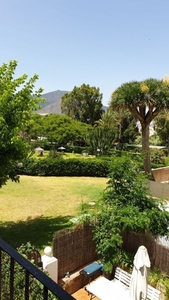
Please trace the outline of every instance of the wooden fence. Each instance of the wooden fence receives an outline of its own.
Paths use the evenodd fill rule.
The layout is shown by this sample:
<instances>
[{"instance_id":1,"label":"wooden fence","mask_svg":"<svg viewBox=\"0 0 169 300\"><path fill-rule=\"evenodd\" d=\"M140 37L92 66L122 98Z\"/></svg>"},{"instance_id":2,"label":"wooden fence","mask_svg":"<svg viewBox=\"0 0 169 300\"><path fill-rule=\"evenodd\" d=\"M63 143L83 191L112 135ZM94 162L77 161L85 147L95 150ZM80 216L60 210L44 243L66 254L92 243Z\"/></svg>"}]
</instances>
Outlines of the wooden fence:
<instances>
[{"instance_id":1,"label":"wooden fence","mask_svg":"<svg viewBox=\"0 0 169 300\"><path fill-rule=\"evenodd\" d=\"M59 278L63 277L68 272L71 274L82 268L91 262L98 259L98 255L96 253L95 244L93 241L91 227L86 223L77 227L77 228L64 231L57 232L53 240L53 254L58 260L58 276ZM123 249L128 252L135 254L139 246L144 245L147 249L150 257L151 265L156 267L165 272L169 275L169 249L159 244L153 239L149 236L146 236L142 234L130 233L123 233Z\"/></svg>"},{"instance_id":2,"label":"wooden fence","mask_svg":"<svg viewBox=\"0 0 169 300\"><path fill-rule=\"evenodd\" d=\"M169 276L169 249L166 247L156 242L156 240L151 237L152 236L147 235L130 232L128 233L124 233L123 236L123 249L126 251L135 254L139 246L143 245L147 248L152 266L159 268L161 271L166 272Z\"/></svg>"},{"instance_id":3,"label":"wooden fence","mask_svg":"<svg viewBox=\"0 0 169 300\"><path fill-rule=\"evenodd\" d=\"M70 272L68 273L73 273L82 268L89 263L94 261L98 259L95 248L95 244L92 239L92 233L90 225L87 223L82 224L84 225L79 226L74 229L66 230L61 231L56 233L56 235L53 240L53 256L58 259L58 278L64 277L65 273Z\"/></svg>"}]
</instances>

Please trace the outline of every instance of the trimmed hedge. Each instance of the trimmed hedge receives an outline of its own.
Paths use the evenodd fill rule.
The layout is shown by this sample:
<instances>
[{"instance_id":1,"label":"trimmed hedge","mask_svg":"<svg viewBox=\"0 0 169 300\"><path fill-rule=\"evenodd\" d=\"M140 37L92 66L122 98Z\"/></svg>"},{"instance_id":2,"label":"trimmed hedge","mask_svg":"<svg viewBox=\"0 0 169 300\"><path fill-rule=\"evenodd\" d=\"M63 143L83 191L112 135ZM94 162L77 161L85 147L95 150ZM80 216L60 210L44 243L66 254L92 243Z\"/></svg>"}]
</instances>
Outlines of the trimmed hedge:
<instances>
[{"instance_id":1,"label":"trimmed hedge","mask_svg":"<svg viewBox=\"0 0 169 300\"><path fill-rule=\"evenodd\" d=\"M79 159L75 158L66 160L57 158L45 158L41 160L33 159L26 160L23 164L23 166L17 166L16 169L17 174L21 175L42 176L79 176L100 177L107 177L109 173L110 159L97 159L99 158L93 159Z\"/></svg>"}]
</instances>

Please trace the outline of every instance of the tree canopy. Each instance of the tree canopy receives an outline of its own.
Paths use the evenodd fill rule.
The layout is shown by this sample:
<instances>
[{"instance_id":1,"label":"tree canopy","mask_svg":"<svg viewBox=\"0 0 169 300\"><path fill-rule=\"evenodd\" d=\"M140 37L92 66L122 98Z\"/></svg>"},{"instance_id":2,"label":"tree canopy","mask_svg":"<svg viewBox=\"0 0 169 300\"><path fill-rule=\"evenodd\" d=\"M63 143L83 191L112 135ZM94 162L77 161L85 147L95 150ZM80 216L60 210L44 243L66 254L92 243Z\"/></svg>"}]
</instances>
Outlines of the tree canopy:
<instances>
[{"instance_id":1,"label":"tree canopy","mask_svg":"<svg viewBox=\"0 0 169 300\"><path fill-rule=\"evenodd\" d=\"M87 84L83 84L79 87L75 86L72 92L66 94L62 97L61 106L62 113L64 113L72 118L87 124L94 125L95 121L99 120L100 119L103 112L102 98L102 94L100 92L99 88L93 87L91 87Z\"/></svg>"},{"instance_id":2,"label":"tree canopy","mask_svg":"<svg viewBox=\"0 0 169 300\"><path fill-rule=\"evenodd\" d=\"M142 148L144 156L144 168L146 172L150 172L151 168L150 163L149 138L149 127L152 120L166 108L169 109L169 80L166 76L163 80L159 80L151 78L143 81L137 82L139 81L134 81L127 83L123 84L112 93L110 104L109 108L113 110L123 108L129 110L131 114L135 116L139 121L141 125L142 137Z\"/></svg>"},{"instance_id":3,"label":"tree canopy","mask_svg":"<svg viewBox=\"0 0 169 300\"><path fill-rule=\"evenodd\" d=\"M15 78L15 72L17 65L17 61L13 60L8 63L4 63L0 68L0 159L1 163L0 174L0 187L5 184L8 179L17 180L18 178L15 173L15 167L16 163L21 161L25 157L27 156L28 150L28 145L25 141L23 135L20 133L24 131L24 128L30 118L33 111L39 108L39 103L43 101L40 94L44 91L41 88L37 91L34 92L35 84L38 79L38 75L35 75L28 80L28 75L24 74L18 78Z\"/></svg>"},{"instance_id":4,"label":"tree canopy","mask_svg":"<svg viewBox=\"0 0 169 300\"><path fill-rule=\"evenodd\" d=\"M29 137L29 139L33 139L37 140L39 136L40 137L44 137L46 138L46 142L50 142L50 143L54 142L58 145L62 144L65 145L69 142L73 142L77 140L84 140L86 136L88 129L92 127L91 126L76 120L72 120L70 117L63 115L55 114L51 114L43 116L36 114L35 113L32 117L31 121L28 125L26 129L26 133Z\"/></svg>"}]
</instances>

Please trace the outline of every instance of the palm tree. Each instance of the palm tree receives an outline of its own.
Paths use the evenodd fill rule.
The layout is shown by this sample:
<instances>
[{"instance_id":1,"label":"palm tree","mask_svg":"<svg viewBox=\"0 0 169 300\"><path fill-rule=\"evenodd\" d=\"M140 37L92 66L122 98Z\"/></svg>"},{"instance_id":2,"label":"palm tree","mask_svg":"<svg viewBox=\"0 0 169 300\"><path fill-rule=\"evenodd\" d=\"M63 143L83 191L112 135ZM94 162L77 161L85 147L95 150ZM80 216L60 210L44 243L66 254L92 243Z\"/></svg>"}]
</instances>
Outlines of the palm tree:
<instances>
[{"instance_id":1,"label":"palm tree","mask_svg":"<svg viewBox=\"0 0 169 300\"><path fill-rule=\"evenodd\" d=\"M114 110L118 110L121 108L128 111L139 120L141 125L142 139L142 148L144 155L144 169L146 173L151 171L150 161L149 138L149 128L150 124L155 117L165 109L169 109L169 79L165 77L163 80L152 79L152 78L140 82L134 81L127 83L123 84L112 93L109 109Z\"/></svg>"}]
</instances>

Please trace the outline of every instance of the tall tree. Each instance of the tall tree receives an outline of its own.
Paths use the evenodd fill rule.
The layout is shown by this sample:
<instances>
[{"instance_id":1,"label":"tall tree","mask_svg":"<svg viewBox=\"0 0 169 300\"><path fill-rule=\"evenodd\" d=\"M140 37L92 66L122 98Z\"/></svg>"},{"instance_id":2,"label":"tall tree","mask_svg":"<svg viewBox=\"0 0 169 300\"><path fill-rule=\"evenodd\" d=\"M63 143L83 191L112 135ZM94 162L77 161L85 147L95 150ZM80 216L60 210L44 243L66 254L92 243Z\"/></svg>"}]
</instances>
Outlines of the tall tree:
<instances>
[{"instance_id":1,"label":"tall tree","mask_svg":"<svg viewBox=\"0 0 169 300\"><path fill-rule=\"evenodd\" d=\"M90 87L89 85L84 84L79 87L75 86L72 92L66 94L62 97L61 106L62 113L64 113L72 118L87 124L94 125L95 121L99 120L100 119L103 112L102 98L102 94L100 92L99 88L94 87Z\"/></svg>"},{"instance_id":2,"label":"tall tree","mask_svg":"<svg viewBox=\"0 0 169 300\"><path fill-rule=\"evenodd\" d=\"M17 65L17 61L13 60L8 63L9 64L4 63L0 68L0 160L1 164L0 173L0 187L5 184L8 179L17 180L18 178L15 172L15 164L20 161L27 156L28 150L27 145L21 133L24 131L24 127L30 118L33 111L39 108L39 103L44 100L40 97L43 90L40 88L38 91L34 92L35 83L39 77L35 73L35 75L29 79L27 75L25 74L18 78L15 78L15 72Z\"/></svg>"},{"instance_id":3,"label":"tall tree","mask_svg":"<svg viewBox=\"0 0 169 300\"><path fill-rule=\"evenodd\" d=\"M112 93L110 104L110 109L114 110L115 109L117 110L121 108L127 109L139 120L141 125L142 139L142 148L144 156L144 169L146 173L151 171L150 161L149 138L149 128L150 124L154 118L166 108L169 108L169 81L166 76L163 80L159 80L151 78L140 82L134 81L127 83L123 84L117 89Z\"/></svg>"}]
</instances>

